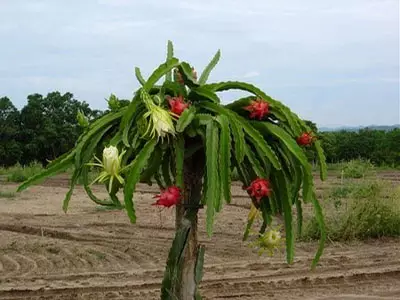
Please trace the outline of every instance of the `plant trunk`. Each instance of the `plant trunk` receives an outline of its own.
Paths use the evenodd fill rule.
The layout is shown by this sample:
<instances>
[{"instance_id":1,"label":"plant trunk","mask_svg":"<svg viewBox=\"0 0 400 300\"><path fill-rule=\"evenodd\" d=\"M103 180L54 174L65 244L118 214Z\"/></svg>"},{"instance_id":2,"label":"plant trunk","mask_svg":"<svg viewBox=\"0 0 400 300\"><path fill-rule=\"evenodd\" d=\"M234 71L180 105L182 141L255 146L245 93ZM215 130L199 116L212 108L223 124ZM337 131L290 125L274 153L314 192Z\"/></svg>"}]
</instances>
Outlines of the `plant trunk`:
<instances>
[{"instance_id":1,"label":"plant trunk","mask_svg":"<svg viewBox=\"0 0 400 300\"><path fill-rule=\"evenodd\" d=\"M201 200L202 180L204 169L204 154L200 151L184 162L184 198L183 205L177 206L176 211L176 234L170 251L163 283L161 299L182 300L190 300L199 299L197 286L201 279L204 248L198 245L198 219L197 215Z\"/></svg>"},{"instance_id":2,"label":"plant trunk","mask_svg":"<svg viewBox=\"0 0 400 300\"><path fill-rule=\"evenodd\" d=\"M179 296L180 295L178 299L187 300L194 300L196 295L197 289L196 277L195 273L197 258L198 250L197 227L197 213L191 222L191 227L188 238L185 251L183 258L181 271L181 281L177 288Z\"/></svg>"},{"instance_id":3,"label":"plant trunk","mask_svg":"<svg viewBox=\"0 0 400 300\"><path fill-rule=\"evenodd\" d=\"M196 274L196 264L198 256L199 247L198 242L198 218L197 214L201 200L202 180L204 169L204 160L203 153L200 151L198 155L194 155L190 160L185 161L184 166L184 183L185 187L184 196L184 206L186 207L184 217L192 211L193 215L190 219L191 224L189 234L188 234L186 247L183 258L181 273L181 280L180 287L178 290L180 295L180 299L185 300L191 300L195 299L197 291Z\"/></svg>"}]
</instances>

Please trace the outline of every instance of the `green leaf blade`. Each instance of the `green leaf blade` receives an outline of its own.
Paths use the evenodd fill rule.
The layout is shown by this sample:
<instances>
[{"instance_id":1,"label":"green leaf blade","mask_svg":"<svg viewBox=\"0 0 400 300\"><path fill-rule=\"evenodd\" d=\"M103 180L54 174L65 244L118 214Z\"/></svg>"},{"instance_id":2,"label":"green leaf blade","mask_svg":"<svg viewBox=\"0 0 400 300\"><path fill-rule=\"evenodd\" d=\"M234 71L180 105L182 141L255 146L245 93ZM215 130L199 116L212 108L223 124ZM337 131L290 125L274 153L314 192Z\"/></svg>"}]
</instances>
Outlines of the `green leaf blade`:
<instances>
[{"instance_id":1,"label":"green leaf blade","mask_svg":"<svg viewBox=\"0 0 400 300\"><path fill-rule=\"evenodd\" d=\"M167 61L172 59L174 55L174 50L172 41L168 40L167 47ZM166 75L166 81L172 81L172 71L168 71Z\"/></svg>"},{"instance_id":2,"label":"green leaf blade","mask_svg":"<svg viewBox=\"0 0 400 300\"><path fill-rule=\"evenodd\" d=\"M243 128L238 124L234 121L230 121L230 126L232 130L232 134L234 143L234 152L236 159L239 164L243 162L245 155L245 138L243 130Z\"/></svg>"},{"instance_id":3,"label":"green leaf blade","mask_svg":"<svg viewBox=\"0 0 400 300\"><path fill-rule=\"evenodd\" d=\"M221 54L220 50L219 49L210 62L206 67L202 73L198 81L200 85L201 85L205 84L208 79L211 72L215 67L219 61Z\"/></svg>"},{"instance_id":4,"label":"green leaf blade","mask_svg":"<svg viewBox=\"0 0 400 300\"><path fill-rule=\"evenodd\" d=\"M206 199L206 228L208 236L212 236L214 218L215 212L215 207L217 206L216 201L220 200L220 188L219 190L220 183L218 169L218 155L215 155L215 149L218 149L218 127L214 122L210 122L206 127L206 183L207 185L205 197Z\"/></svg>"},{"instance_id":5,"label":"green leaf blade","mask_svg":"<svg viewBox=\"0 0 400 300\"><path fill-rule=\"evenodd\" d=\"M167 186L171 186L172 184L170 168L170 161L171 157L169 149L164 152L161 168L161 171L163 179L166 185Z\"/></svg>"},{"instance_id":6,"label":"green leaf blade","mask_svg":"<svg viewBox=\"0 0 400 300\"><path fill-rule=\"evenodd\" d=\"M52 165L41 172L29 178L25 181L17 188L17 192L20 192L31 186L40 182L47 178L57 174L65 170L73 164L75 152L71 152L71 153L56 163L52 164Z\"/></svg>"},{"instance_id":7,"label":"green leaf blade","mask_svg":"<svg viewBox=\"0 0 400 300\"><path fill-rule=\"evenodd\" d=\"M198 87L199 85L196 81L192 74L192 70L193 71L190 65L186 62L181 62L178 67L179 70L181 74L186 85L190 87L191 88Z\"/></svg>"},{"instance_id":8,"label":"green leaf blade","mask_svg":"<svg viewBox=\"0 0 400 300\"><path fill-rule=\"evenodd\" d=\"M114 206L114 203L110 201L102 200L97 197L94 194L90 186L89 177L88 175L89 167L85 165L86 166L83 166L81 173L82 183L84 187L85 191L88 196L94 203L104 206Z\"/></svg>"},{"instance_id":9,"label":"green leaf blade","mask_svg":"<svg viewBox=\"0 0 400 300\"><path fill-rule=\"evenodd\" d=\"M257 177L263 178L267 178L267 176L263 169L262 169L260 161L257 158L255 154L252 150L249 145L245 144L245 154L249 161L255 173L256 173Z\"/></svg>"},{"instance_id":10,"label":"green leaf blade","mask_svg":"<svg viewBox=\"0 0 400 300\"><path fill-rule=\"evenodd\" d=\"M198 87L195 87L191 89L191 92L190 92L188 97L194 101L205 101L203 100L210 101L216 103L220 103L220 99L216 93L202 86Z\"/></svg>"},{"instance_id":11,"label":"green leaf blade","mask_svg":"<svg viewBox=\"0 0 400 300\"><path fill-rule=\"evenodd\" d=\"M277 156L273 150L264 139L262 135L255 129L252 126L247 124L244 119L243 119L241 123L245 131L254 145L256 150L259 154L261 157L265 157L267 159L271 162L275 169L281 169L281 164Z\"/></svg>"},{"instance_id":12,"label":"green leaf blade","mask_svg":"<svg viewBox=\"0 0 400 300\"><path fill-rule=\"evenodd\" d=\"M62 208L65 213L67 212L70 200L72 196L72 194L80 174L81 173L80 170L76 169L75 169L70 182L70 187L63 201L63 205Z\"/></svg>"},{"instance_id":13,"label":"green leaf blade","mask_svg":"<svg viewBox=\"0 0 400 300\"><path fill-rule=\"evenodd\" d=\"M320 171L320 177L322 181L325 181L327 177L327 169L326 158L320 142L321 141L315 141L314 143L314 147L317 153L318 160Z\"/></svg>"},{"instance_id":14,"label":"green leaf blade","mask_svg":"<svg viewBox=\"0 0 400 300\"><path fill-rule=\"evenodd\" d=\"M324 248L326 239L327 237L326 233L326 229L324 219L322 208L314 194L314 196L312 197L312 201L314 208L316 219L320 229L320 236L319 245L315 256L312 262L312 269L314 269L317 265L323 253Z\"/></svg>"},{"instance_id":15,"label":"green leaf blade","mask_svg":"<svg viewBox=\"0 0 400 300\"><path fill-rule=\"evenodd\" d=\"M131 129L132 125L135 120L135 115L137 115L141 102L142 104L140 97L140 88L139 90L135 95L133 99L129 105L128 106L125 113L124 114L120 123L120 132L122 132L122 140L124 144L126 147L130 147L129 137L129 133Z\"/></svg>"},{"instance_id":16,"label":"green leaf blade","mask_svg":"<svg viewBox=\"0 0 400 300\"><path fill-rule=\"evenodd\" d=\"M297 220L297 235L299 239L302 235L303 221L303 210L301 201L297 198L295 204L296 202Z\"/></svg>"},{"instance_id":17,"label":"green leaf blade","mask_svg":"<svg viewBox=\"0 0 400 300\"><path fill-rule=\"evenodd\" d=\"M150 157L149 162L147 166L142 173L140 179L140 181L145 182L150 182L152 177L156 173L157 173L162 163L162 151L159 147L155 147L154 151L153 152Z\"/></svg>"},{"instance_id":18,"label":"green leaf blade","mask_svg":"<svg viewBox=\"0 0 400 300\"><path fill-rule=\"evenodd\" d=\"M186 127L190 125L196 115L196 110L194 106L191 106L183 111L183 112L180 116L176 124L176 131L180 133L183 132L186 128Z\"/></svg>"},{"instance_id":19,"label":"green leaf blade","mask_svg":"<svg viewBox=\"0 0 400 300\"><path fill-rule=\"evenodd\" d=\"M141 71L139 67L135 67L135 75L137 79L142 86L144 86L146 82L141 73Z\"/></svg>"},{"instance_id":20,"label":"green leaf blade","mask_svg":"<svg viewBox=\"0 0 400 300\"><path fill-rule=\"evenodd\" d=\"M174 68L178 66L179 66L179 60L176 58L171 58L171 59L167 61L167 62L160 65L150 76L146 82L143 86L143 87L146 91L150 91L150 90L157 82L160 78L169 72Z\"/></svg>"},{"instance_id":21,"label":"green leaf blade","mask_svg":"<svg viewBox=\"0 0 400 300\"><path fill-rule=\"evenodd\" d=\"M287 262L292 265L294 257L294 234L293 230L292 203L290 194L290 190L287 179L282 171L274 172L278 184L275 185L275 189L279 187L280 195L280 200L282 204L286 235L286 246Z\"/></svg>"},{"instance_id":22,"label":"green leaf blade","mask_svg":"<svg viewBox=\"0 0 400 300\"><path fill-rule=\"evenodd\" d=\"M201 281L203 277L203 269L205 253L205 247L204 245L200 245L199 247L198 245L198 250L196 262L195 271L195 281L197 285L200 285Z\"/></svg>"},{"instance_id":23,"label":"green leaf blade","mask_svg":"<svg viewBox=\"0 0 400 300\"><path fill-rule=\"evenodd\" d=\"M184 166L185 150L185 141L183 137L179 135L175 141L174 147L175 149L176 170L176 185L181 188L183 188L184 184L183 170Z\"/></svg>"},{"instance_id":24,"label":"green leaf blade","mask_svg":"<svg viewBox=\"0 0 400 300\"><path fill-rule=\"evenodd\" d=\"M224 115L220 115L216 119L220 126L219 160L220 172L220 178L221 184L222 194L226 202L229 203L231 202L231 148L231 135L230 131L228 118ZM220 205L217 210L220 211Z\"/></svg>"},{"instance_id":25,"label":"green leaf blade","mask_svg":"<svg viewBox=\"0 0 400 300\"><path fill-rule=\"evenodd\" d=\"M124 189L124 197L125 207L127 211L128 216L132 224L136 222L136 217L134 205L133 200L133 195L135 191L136 185L139 181L141 172L145 166L152 152L153 152L157 142L156 140L149 140L138 154L135 159L131 165Z\"/></svg>"},{"instance_id":26,"label":"green leaf blade","mask_svg":"<svg viewBox=\"0 0 400 300\"><path fill-rule=\"evenodd\" d=\"M260 130L266 129L268 133L272 134L274 136L280 140L287 148L296 158L302 165L304 167L309 171L311 171L311 167L303 150L298 146L296 142L288 133L278 126L268 122L252 122L253 126L254 126Z\"/></svg>"}]
</instances>

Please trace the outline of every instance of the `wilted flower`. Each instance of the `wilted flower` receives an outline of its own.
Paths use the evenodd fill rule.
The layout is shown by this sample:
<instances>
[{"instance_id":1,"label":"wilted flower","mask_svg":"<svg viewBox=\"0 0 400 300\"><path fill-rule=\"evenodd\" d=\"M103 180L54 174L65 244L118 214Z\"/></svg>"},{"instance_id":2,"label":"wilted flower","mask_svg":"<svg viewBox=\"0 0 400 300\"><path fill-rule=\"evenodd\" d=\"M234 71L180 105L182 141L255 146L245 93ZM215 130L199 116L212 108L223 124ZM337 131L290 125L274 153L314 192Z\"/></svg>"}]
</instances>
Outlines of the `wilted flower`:
<instances>
[{"instance_id":1,"label":"wilted flower","mask_svg":"<svg viewBox=\"0 0 400 300\"><path fill-rule=\"evenodd\" d=\"M86 127L90 124L89 123L88 119L81 110L79 110L77 114L77 118L78 124L82 127Z\"/></svg>"},{"instance_id":2,"label":"wilted flower","mask_svg":"<svg viewBox=\"0 0 400 300\"><path fill-rule=\"evenodd\" d=\"M156 135L159 137L164 138L168 134L175 135L175 130L172 118L169 112L160 106L156 105L149 94L142 89L142 98L148 110L143 117L147 119L149 118L146 131L144 135L150 134L151 139Z\"/></svg>"},{"instance_id":3,"label":"wilted flower","mask_svg":"<svg viewBox=\"0 0 400 300\"><path fill-rule=\"evenodd\" d=\"M185 109L189 107L189 104L185 102L183 96L179 96L177 97L171 97L167 98L170 106L170 109L172 113L178 116L180 116Z\"/></svg>"},{"instance_id":4,"label":"wilted flower","mask_svg":"<svg viewBox=\"0 0 400 300\"><path fill-rule=\"evenodd\" d=\"M251 196L256 198L257 201L260 201L260 199L266 196L269 196L271 191L270 187L270 183L267 179L257 178L251 182L250 186L245 189L249 191Z\"/></svg>"},{"instance_id":5,"label":"wilted flower","mask_svg":"<svg viewBox=\"0 0 400 300\"><path fill-rule=\"evenodd\" d=\"M250 210L248 216L248 221L256 219L260 214L260 210L257 208L256 207L252 202L251 205Z\"/></svg>"},{"instance_id":6,"label":"wilted flower","mask_svg":"<svg viewBox=\"0 0 400 300\"><path fill-rule=\"evenodd\" d=\"M162 190L160 194L159 194L153 197L159 199L154 203L151 205L163 206L168 208L172 206L176 205L180 202L181 198L181 191L179 187L175 186L171 186L166 189L167 190Z\"/></svg>"},{"instance_id":7,"label":"wilted flower","mask_svg":"<svg viewBox=\"0 0 400 300\"><path fill-rule=\"evenodd\" d=\"M156 134L163 139L167 134L175 135L175 129L172 120L171 115L166 110L159 106L153 106L151 110L144 115L145 118L150 117L150 120L145 135L150 131L150 135L152 138Z\"/></svg>"},{"instance_id":8,"label":"wilted flower","mask_svg":"<svg viewBox=\"0 0 400 300\"><path fill-rule=\"evenodd\" d=\"M250 112L250 118L257 118L260 120L269 113L269 103L261 99L257 99L256 101L251 101L251 104L243 108L244 109Z\"/></svg>"},{"instance_id":9,"label":"wilted flower","mask_svg":"<svg viewBox=\"0 0 400 300\"><path fill-rule=\"evenodd\" d=\"M103 149L103 159L101 162L95 155L95 159L99 163L91 163L87 165L97 166L103 168L103 170L97 178L93 182L93 183L97 181L102 182L109 180L109 191L111 191L114 179L118 180L120 184L124 184L124 179L120 176L121 168L121 162L122 158L126 151L124 150L120 155L118 149L114 146L110 146Z\"/></svg>"},{"instance_id":10,"label":"wilted flower","mask_svg":"<svg viewBox=\"0 0 400 300\"><path fill-rule=\"evenodd\" d=\"M306 132L304 133L296 139L297 143L301 146L306 146L311 145L316 138L313 136L311 132L308 133Z\"/></svg>"},{"instance_id":11,"label":"wilted flower","mask_svg":"<svg viewBox=\"0 0 400 300\"><path fill-rule=\"evenodd\" d=\"M281 235L280 231L278 229L270 228L263 234L257 234L259 235L255 241L250 244L250 246L258 248L258 255L262 255L264 251L268 251L270 256L272 256L275 250L277 250L282 247L282 243L284 240Z\"/></svg>"},{"instance_id":12,"label":"wilted flower","mask_svg":"<svg viewBox=\"0 0 400 300\"><path fill-rule=\"evenodd\" d=\"M111 110L115 110L119 108L120 107L120 103L117 97L113 94L110 95L112 96L110 96L108 101L108 105Z\"/></svg>"}]
</instances>

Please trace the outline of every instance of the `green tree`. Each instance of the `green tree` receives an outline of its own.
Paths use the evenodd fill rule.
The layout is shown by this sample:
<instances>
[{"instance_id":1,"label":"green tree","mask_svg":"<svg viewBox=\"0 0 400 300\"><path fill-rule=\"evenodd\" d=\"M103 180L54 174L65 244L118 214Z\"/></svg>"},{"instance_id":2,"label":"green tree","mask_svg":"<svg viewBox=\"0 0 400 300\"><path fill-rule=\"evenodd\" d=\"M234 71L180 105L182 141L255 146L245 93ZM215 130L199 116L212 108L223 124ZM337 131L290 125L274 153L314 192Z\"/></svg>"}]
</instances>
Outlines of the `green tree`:
<instances>
[{"instance_id":1,"label":"green tree","mask_svg":"<svg viewBox=\"0 0 400 300\"><path fill-rule=\"evenodd\" d=\"M369 160L377 165L387 165L394 166L399 165L399 152L400 142L399 133L400 129L393 129L388 131L371 129L366 128L358 131L348 132L350 131L328 132L324 132L319 134L320 139L328 162L333 163L343 161L348 161L359 158Z\"/></svg>"},{"instance_id":2,"label":"green tree","mask_svg":"<svg viewBox=\"0 0 400 300\"><path fill-rule=\"evenodd\" d=\"M324 153L325 153L327 162L332 163L336 163L340 161L341 161L341 159L338 154L338 147L337 134L334 132L324 132L319 134L319 135Z\"/></svg>"},{"instance_id":3,"label":"green tree","mask_svg":"<svg viewBox=\"0 0 400 300\"><path fill-rule=\"evenodd\" d=\"M398 128L390 131L386 133L386 146L388 150L388 154L387 163L388 165L399 166L400 166L400 128Z\"/></svg>"},{"instance_id":4,"label":"green tree","mask_svg":"<svg viewBox=\"0 0 400 300\"><path fill-rule=\"evenodd\" d=\"M37 160L45 164L49 161L68 151L73 147L78 136L82 133L82 129L77 125L76 118L78 111L81 110L90 120L100 116L100 111L92 111L87 103L79 101L73 98L73 94L69 93L62 94L58 92L51 92L45 97L39 94L33 94L28 96L28 103L21 111L21 128L20 139L24 146L23 150L24 154L22 163L28 163L34 160Z\"/></svg>"},{"instance_id":5,"label":"green tree","mask_svg":"<svg viewBox=\"0 0 400 300\"><path fill-rule=\"evenodd\" d=\"M21 145L18 141L19 127L19 120L20 116L19 112L13 104L11 100L6 97L0 98L0 166L10 166L16 164L20 160L22 153Z\"/></svg>"},{"instance_id":6,"label":"green tree","mask_svg":"<svg viewBox=\"0 0 400 300\"><path fill-rule=\"evenodd\" d=\"M322 253L325 237L322 211L314 191L312 169L302 147L296 143L296 138L311 129L283 104L273 99L256 87L248 83L231 81L208 84L207 80L210 73L219 60L220 52L217 53L198 79L194 69L189 64L174 57L172 43L168 42L167 61L162 64L145 80L137 67L136 74L141 85L129 105L114 109L89 125L78 139L73 149L50 164L46 170L30 179L19 187L20 191L45 178L72 166L74 170L71 180L71 187L64 200L63 209L67 209L74 187L80 177L90 198L97 201L89 186L87 173L90 165L100 167L101 172L97 180L104 183L114 203L118 201L117 192L123 188L125 209L131 222L136 222L134 194L137 183L157 181L162 191L155 205L176 206L176 229L175 236L168 258L161 291L161 299L200 299L197 288L201 280L205 246L199 245L197 235L198 210L206 206L206 227L208 235L212 234L215 215L223 208L223 202L231 203L230 186L232 169L237 168L242 183L247 187L254 210L262 215L263 224L253 242L262 250L274 251L281 241L279 232L271 227L273 217L278 214L284 216L287 261L293 264L294 252L294 241L292 206L297 208L298 231L301 235L302 202L313 203L321 233L321 242L313 263L314 267ZM251 95L227 105L221 105L217 92L235 89L248 91ZM318 140L309 145L314 147L320 160L322 180L326 177L325 158ZM103 152L103 157L92 162L94 154ZM164 76L166 81L156 85ZM247 230L253 224L250 218ZM298 196L302 190L302 201Z\"/></svg>"}]
</instances>

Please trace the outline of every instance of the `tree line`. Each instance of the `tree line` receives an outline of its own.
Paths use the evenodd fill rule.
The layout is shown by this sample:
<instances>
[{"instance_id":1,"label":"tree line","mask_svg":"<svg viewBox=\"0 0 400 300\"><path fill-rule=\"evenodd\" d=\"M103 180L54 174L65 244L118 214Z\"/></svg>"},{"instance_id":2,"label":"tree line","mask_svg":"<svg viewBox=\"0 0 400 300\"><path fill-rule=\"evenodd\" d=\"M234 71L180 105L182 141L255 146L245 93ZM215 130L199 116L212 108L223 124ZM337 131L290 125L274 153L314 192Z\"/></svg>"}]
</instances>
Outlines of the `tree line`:
<instances>
[{"instance_id":1,"label":"tree line","mask_svg":"<svg viewBox=\"0 0 400 300\"><path fill-rule=\"evenodd\" d=\"M78 124L76 117L79 110L83 112L90 120L98 117L103 113L99 110L92 110L87 103L76 100L71 93L62 94L58 92L52 92L44 96L40 94L33 94L28 96L27 104L19 111L8 97L4 97L0 98L0 165L7 167L19 163L23 165L36 161L46 164L51 160L68 151L74 146L76 140L83 130Z\"/></svg>"},{"instance_id":2,"label":"tree line","mask_svg":"<svg viewBox=\"0 0 400 300\"><path fill-rule=\"evenodd\" d=\"M388 131L371 129L366 128L355 132L342 131L334 132L326 132L320 133L322 143L328 162L333 163L355 159L359 158L369 160L376 165L381 166L391 166L393 167L400 166L400 129L396 128Z\"/></svg>"},{"instance_id":3,"label":"tree line","mask_svg":"<svg viewBox=\"0 0 400 300\"><path fill-rule=\"evenodd\" d=\"M328 163L334 163L347 162L354 159L361 159L368 160L378 166L384 166L395 167L400 166L400 128L394 127L388 130L377 129L373 128L365 128L354 131L341 130L337 131L319 132L316 124L310 121L306 120L306 122L321 142ZM315 153L307 152L308 156L311 160L315 159Z\"/></svg>"},{"instance_id":4,"label":"tree line","mask_svg":"<svg viewBox=\"0 0 400 300\"><path fill-rule=\"evenodd\" d=\"M51 160L66 152L72 148L83 129L77 123L77 111L82 111L89 120L94 120L109 111L92 110L86 102L75 99L72 93L62 94L58 91L49 93L45 96L36 93L28 96L27 103L21 110L17 109L8 97L0 97L0 166L7 167L19 163L24 165L37 161L45 165ZM327 132L319 132L314 122L306 121L321 142L329 163L335 163L360 158L369 160L377 165L400 166L400 129L394 129L389 131L370 129L364 129L354 132L347 131ZM128 105L128 100L121 100L121 105ZM313 159L314 153L308 153L309 157Z\"/></svg>"}]
</instances>

